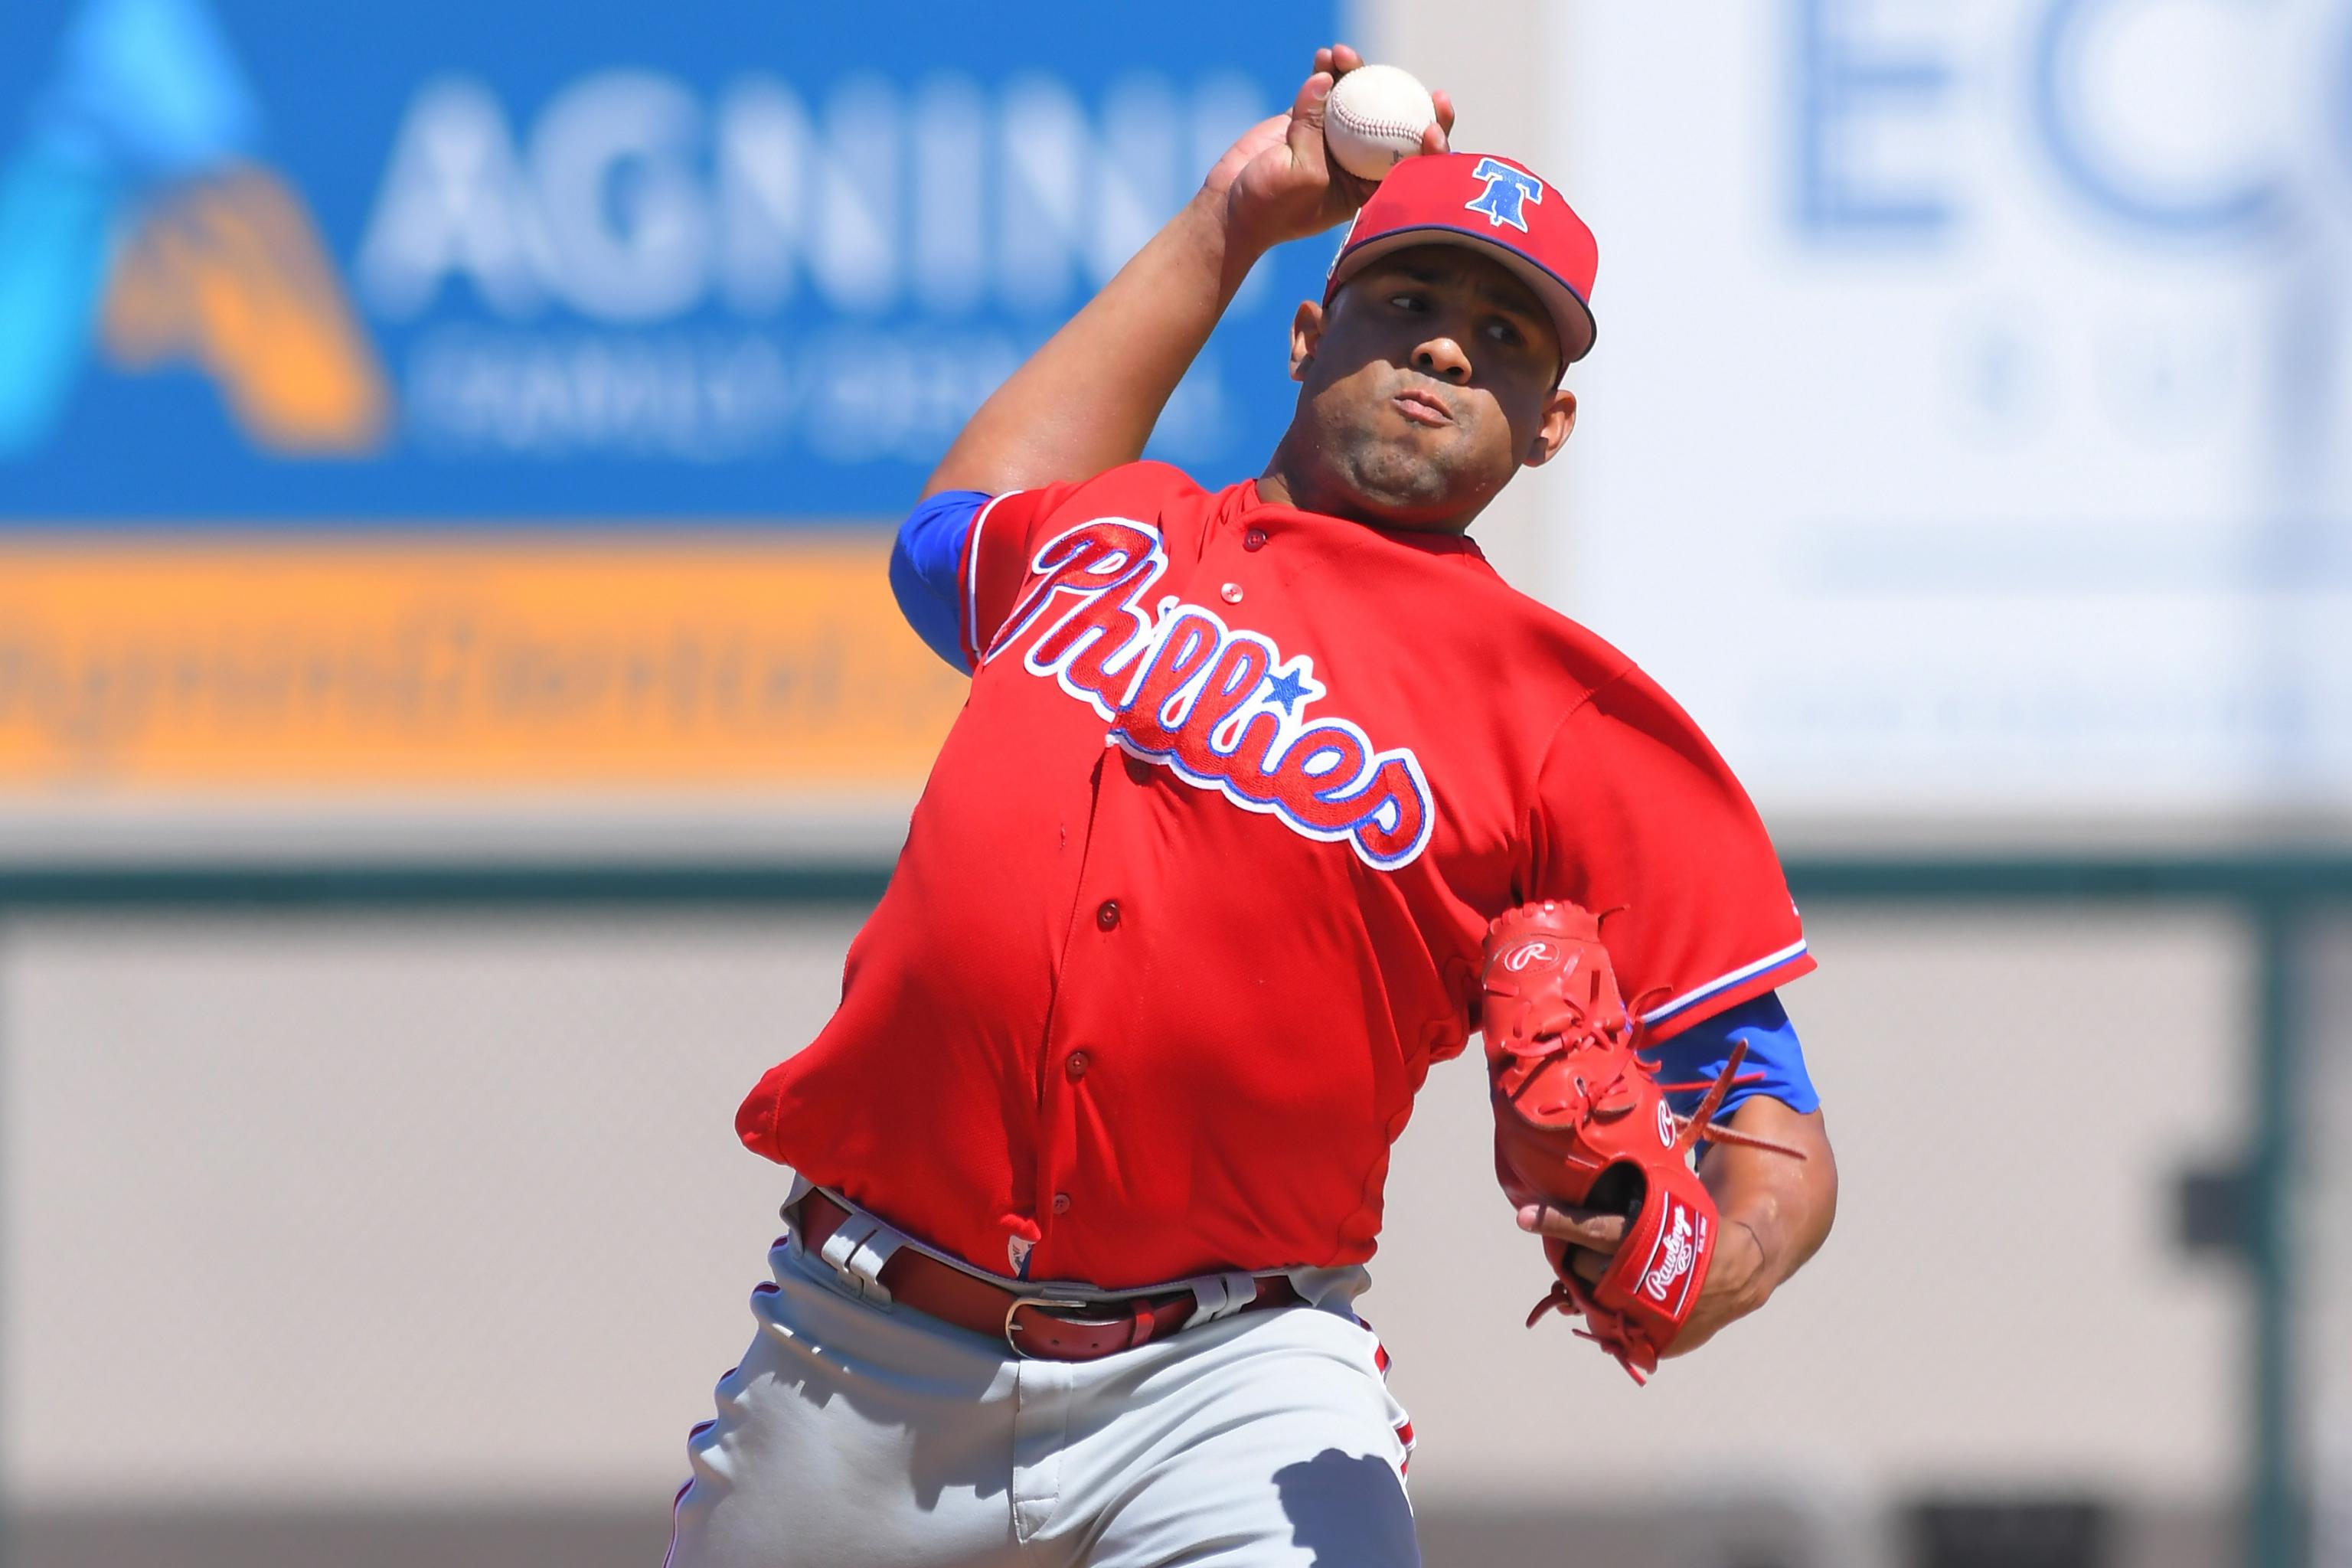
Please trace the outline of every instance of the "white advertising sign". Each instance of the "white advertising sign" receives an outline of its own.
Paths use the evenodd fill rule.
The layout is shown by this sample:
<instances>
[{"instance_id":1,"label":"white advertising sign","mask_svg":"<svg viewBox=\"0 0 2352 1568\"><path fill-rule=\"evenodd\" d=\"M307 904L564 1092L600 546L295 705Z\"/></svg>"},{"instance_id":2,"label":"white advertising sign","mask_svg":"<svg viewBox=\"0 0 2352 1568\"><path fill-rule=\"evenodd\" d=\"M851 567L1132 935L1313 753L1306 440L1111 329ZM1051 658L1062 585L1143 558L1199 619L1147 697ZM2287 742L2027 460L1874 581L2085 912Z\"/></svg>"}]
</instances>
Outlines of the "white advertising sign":
<instances>
[{"instance_id":1,"label":"white advertising sign","mask_svg":"<svg viewBox=\"0 0 2352 1568\"><path fill-rule=\"evenodd\" d=\"M1631 652L1695 712L1775 818L2171 819L2352 814L2352 5L2338 0L1723 0L1669 7L1577 5L1555 26L1557 176L1601 237L1598 351L1570 379L1584 403L1549 564L1549 595Z\"/></svg>"}]
</instances>

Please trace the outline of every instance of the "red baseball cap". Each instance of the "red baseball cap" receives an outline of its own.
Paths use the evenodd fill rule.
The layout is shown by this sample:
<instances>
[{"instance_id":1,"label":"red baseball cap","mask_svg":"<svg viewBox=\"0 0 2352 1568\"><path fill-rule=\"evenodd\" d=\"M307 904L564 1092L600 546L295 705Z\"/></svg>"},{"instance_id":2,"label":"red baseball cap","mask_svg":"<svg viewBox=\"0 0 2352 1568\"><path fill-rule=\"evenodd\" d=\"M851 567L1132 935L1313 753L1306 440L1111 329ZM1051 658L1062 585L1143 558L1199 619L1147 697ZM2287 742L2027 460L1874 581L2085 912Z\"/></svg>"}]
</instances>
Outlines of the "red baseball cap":
<instances>
[{"instance_id":1,"label":"red baseball cap","mask_svg":"<svg viewBox=\"0 0 2352 1568\"><path fill-rule=\"evenodd\" d=\"M1329 273L1324 298L1326 305L1347 280L1373 260L1410 246L1456 243L1486 252L1517 275L1549 310L1557 328L1566 362L1572 364L1591 351L1598 330L1588 301L1598 268L1597 243L1591 232L1556 189L1515 161L1489 154L1457 153L1404 158L1391 169L1357 215Z\"/></svg>"}]
</instances>

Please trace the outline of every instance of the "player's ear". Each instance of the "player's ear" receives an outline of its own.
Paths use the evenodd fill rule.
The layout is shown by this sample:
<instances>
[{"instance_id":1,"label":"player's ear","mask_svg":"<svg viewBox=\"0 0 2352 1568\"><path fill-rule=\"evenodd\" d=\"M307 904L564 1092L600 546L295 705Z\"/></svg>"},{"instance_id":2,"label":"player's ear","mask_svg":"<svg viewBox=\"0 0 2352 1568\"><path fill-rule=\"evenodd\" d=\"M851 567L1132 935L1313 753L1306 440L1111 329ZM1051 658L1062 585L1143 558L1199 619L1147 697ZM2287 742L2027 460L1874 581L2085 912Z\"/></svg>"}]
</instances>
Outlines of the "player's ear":
<instances>
[{"instance_id":1,"label":"player's ear","mask_svg":"<svg viewBox=\"0 0 2352 1568\"><path fill-rule=\"evenodd\" d=\"M1307 368L1318 345L1324 324L1324 308L1320 302L1307 299L1300 302L1292 322L1289 373L1291 380L1303 382Z\"/></svg>"},{"instance_id":2,"label":"player's ear","mask_svg":"<svg viewBox=\"0 0 2352 1568\"><path fill-rule=\"evenodd\" d=\"M1577 418L1578 402L1574 394L1560 387L1549 395L1535 433L1529 441L1522 460L1526 467L1538 467L1549 461L1565 443L1572 432Z\"/></svg>"}]
</instances>

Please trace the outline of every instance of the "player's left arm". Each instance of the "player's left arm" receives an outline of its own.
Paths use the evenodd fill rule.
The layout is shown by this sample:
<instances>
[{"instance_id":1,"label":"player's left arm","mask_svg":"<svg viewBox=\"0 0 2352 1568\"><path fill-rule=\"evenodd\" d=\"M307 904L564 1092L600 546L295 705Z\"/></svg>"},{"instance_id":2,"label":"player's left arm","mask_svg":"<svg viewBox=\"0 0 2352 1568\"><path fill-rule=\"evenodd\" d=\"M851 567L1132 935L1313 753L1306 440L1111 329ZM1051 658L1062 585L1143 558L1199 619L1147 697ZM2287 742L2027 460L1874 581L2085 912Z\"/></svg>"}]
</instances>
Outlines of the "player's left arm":
<instances>
[{"instance_id":1,"label":"player's left arm","mask_svg":"<svg viewBox=\"0 0 2352 1568\"><path fill-rule=\"evenodd\" d=\"M1727 1097L1720 1118L1730 1129L1796 1149L1803 1160L1727 1143L1706 1144L1697 1170L1719 1210L1717 1247L1691 1315L1663 1354L1682 1355L1762 1304L1822 1247L1835 1217L1839 1173L1818 1099L1778 988L1814 967L1776 854L1750 801L1695 722L1637 669L1629 668L1601 686L1561 726L1539 781L1544 806L1527 889L1612 912L1601 929L1618 979L1653 1043L1642 1048L1665 1084L1710 1082L1739 1044L1747 1047L1741 1073L1761 1075ZM1522 1228L1573 1244L1569 1265L1589 1283L1600 1279L1628 1230L1622 1215L1528 1204L1517 1213ZM1696 1111L1699 1093L1670 1096L1684 1115Z\"/></svg>"},{"instance_id":2,"label":"player's left arm","mask_svg":"<svg viewBox=\"0 0 2352 1568\"><path fill-rule=\"evenodd\" d=\"M1706 1144L1697 1169L1716 1203L1719 1220L1717 1249L1691 1316L1664 1354L1679 1355L1696 1348L1727 1324L1757 1310L1821 1248L1833 1224L1839 1184L1834 1153L1795 1031L1775 994L1768 994L1692 1026L1651 1052L1665 1082L1709 1081L1723 1068L1735 1040L1748 1047L1742 1073L1762 1080L1735 1091L1724 1121L1734 1130L1797 1150L1803 1160L1723 1142ZM1597 1283L1627 1229L1622 1215L1529 1204L1517 1211L1521 1227L1575 1244L1570 1266L1590 1283ZM1685 1114L1696 1110L1697 1092L1671 1097Z\"/></svg>"}]
</instances>

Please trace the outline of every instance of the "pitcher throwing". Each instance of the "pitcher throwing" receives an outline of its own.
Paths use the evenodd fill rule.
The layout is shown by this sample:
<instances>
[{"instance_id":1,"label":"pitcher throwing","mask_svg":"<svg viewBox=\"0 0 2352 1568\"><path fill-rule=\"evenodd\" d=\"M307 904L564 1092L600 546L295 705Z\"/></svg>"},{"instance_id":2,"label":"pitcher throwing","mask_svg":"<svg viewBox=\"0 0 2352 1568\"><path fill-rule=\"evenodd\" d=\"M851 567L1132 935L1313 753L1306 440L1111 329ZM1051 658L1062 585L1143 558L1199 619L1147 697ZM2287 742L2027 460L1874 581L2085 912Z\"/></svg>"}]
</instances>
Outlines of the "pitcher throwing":
<instances>
[{"instance_id":1,"label":"pitcher throwing","mask_svg":"<svg viewBox=\"0 0 2352 1568\"><path fill-rule=\"evenodd\" d=\"M1335 79L1362 62L1344 46L1320 51L1290 110L1243 136L1185 209L974 415L902 528L890 574L909 622L973 684L931 774L887 894L849 950L841 1007L817 1040L765 1076L739 1112L742 1140L797 1173L745 1360L721 1382L676 1507L670 1568L1408 1564L1418 1561L1403 1483L1412 1430L1382 1382L1387 1356L1352 1310L1379 1234L1389 1156L1425 1075L1486 1026L1503 1184L1555 1267L1557 1305L1639 1374L1759 1307L1825 1238L1836 1180L1815 1097L1777 989L1812 967L1773 847L1744 792L1686 715L1622 653L1498 579L1465 531L1512 476L1559 453L1578 411L1561 378L1593 345L1594 240L1559 190L1512 158L1450 152L1451 110L1376 188L1328 167L1321 117ZM1322 298L1298 306L1288 346L1297 411L1258 478L1215 490L1139 456L1160 412L1255 260L1354 216Z\"/></svg>"}]
</instances>

